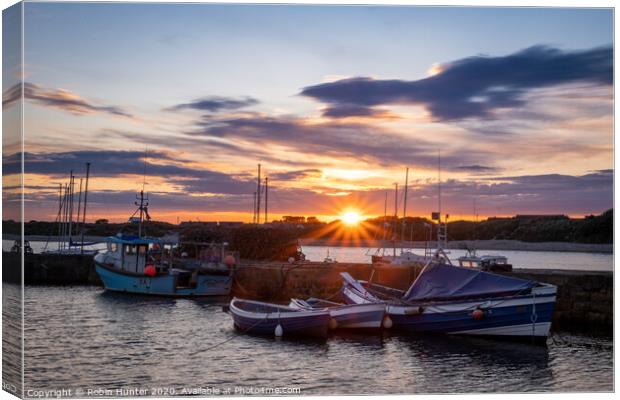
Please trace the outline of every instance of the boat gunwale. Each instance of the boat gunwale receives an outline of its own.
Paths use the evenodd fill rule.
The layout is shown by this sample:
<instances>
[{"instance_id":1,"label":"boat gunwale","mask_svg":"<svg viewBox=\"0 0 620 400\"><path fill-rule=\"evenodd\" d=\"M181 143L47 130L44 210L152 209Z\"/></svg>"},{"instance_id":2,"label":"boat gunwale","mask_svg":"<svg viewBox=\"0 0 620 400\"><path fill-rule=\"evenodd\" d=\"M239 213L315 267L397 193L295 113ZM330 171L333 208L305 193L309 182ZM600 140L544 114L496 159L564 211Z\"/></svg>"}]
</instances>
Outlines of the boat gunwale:
<instances>
[{"instance_id":1,"label":"boat gunwale","mask_svg":"<svg viewBox=\"0 0 620 400\"><path fill-rule=\"evenodd\" d=\"M232 314L236 314L242 317L257 319L263 319L267 320L278 319L291 319L321 315L330 316L329 310L325 309L313 309L315 310L297 309L291 308L287 306L278 304L242 299L234 297L229 304L229 309ZM237 302L246 302L252 304L265 306L278 307L285 309L284 313L276 311L267 313L263 312L256 312L244 310L236 305Z\"/></svg>"},{"instance_id":2,"label":"boat gunwale","mask_svg":"<svg viewBox=\"0 0 620 400\"><path fill-rule=\"evenodd\" d=\"M369 292L369 294L381 301L377 304L384 304L389 307L400 307L404 308L411 307L426 307L452 305L467 303L475 303L481 301L487 302L496 301L503 301L515 299L557 297L557 286L550 284L538 282L546 289L550 289L550 293L531 293L519 295L507 295L496 297L482 297L467 299L444 300L432 301L405 302L398 299L394 299L390 300L386 299L382 299ZM347 289L353 292L359 297L372 302L372 300L352 286L345 283Z\"/></svg>"}]
</instances>

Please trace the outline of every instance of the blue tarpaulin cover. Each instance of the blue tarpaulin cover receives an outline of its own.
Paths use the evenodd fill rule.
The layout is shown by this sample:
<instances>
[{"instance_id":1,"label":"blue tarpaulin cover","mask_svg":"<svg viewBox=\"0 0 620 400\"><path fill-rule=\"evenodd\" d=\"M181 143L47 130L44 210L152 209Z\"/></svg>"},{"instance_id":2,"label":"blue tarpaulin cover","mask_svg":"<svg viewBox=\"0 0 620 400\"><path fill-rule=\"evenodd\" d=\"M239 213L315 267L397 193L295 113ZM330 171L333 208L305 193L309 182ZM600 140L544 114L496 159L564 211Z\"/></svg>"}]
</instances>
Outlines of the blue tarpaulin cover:
<instances>
[{"instance_id":1,"label":"blue tarpaulin cover","mask_svg":"<svg viewBox=\"0 0 620 400\"><path fill-rule=\"evenodd\" d=\"M437 264L428 267L418 278L405 294L404 299L408 301L461 299L498 296L516 293L537 286L537 281L531 281L499 275L469 268L457 267L445 264Z\"/></svg>"}]
</instances>

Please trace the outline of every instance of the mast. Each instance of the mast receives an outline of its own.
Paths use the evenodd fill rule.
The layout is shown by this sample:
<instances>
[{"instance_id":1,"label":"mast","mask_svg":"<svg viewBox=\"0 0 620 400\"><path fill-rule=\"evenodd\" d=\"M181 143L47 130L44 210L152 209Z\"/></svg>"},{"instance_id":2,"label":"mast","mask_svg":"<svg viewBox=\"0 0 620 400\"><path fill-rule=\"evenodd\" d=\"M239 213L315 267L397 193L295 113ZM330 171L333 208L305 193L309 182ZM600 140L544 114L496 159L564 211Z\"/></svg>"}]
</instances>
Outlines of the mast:
<instances>
[{"instance_id":1,"label":"mast","mask_svg":"<svg viewBox=\"0 0 620 400\"><path fill-rule=\"evenodd\" d=\"M260 221L260 208L261 208L260 204L261 196L261 165L259 162L258 166L257 185L256 206L256 223L258 224Z\"/></svg>"},{"instance_id":2,"label":"mast","mask_svg":"<svg viewBox=\"0 0 620 400\"><path fill-rule=\"evenodd\" d=\"M402 251L402 242L404 241L405 227L405 221L407 208L407 204L408 182L408 177L409 169L407 166L406 171L406 175L404 191L404 195L403 214L403 221L401 225L401 253Z\"/></svg>"},{"instance_id":3,"label":"mast","mask_svg":"<svg viewBox=\"0 0 620 400\"><path fill-rule=\"evenodd\" d=\"M68 229L67 231L68 223L68 209L69 191L69 187L68 183L65 183L64 196L63 215L62 242L62 246L64 250L66 242L67 235Z\"/></svg>"},{"instance_id":4,"label":"mast","mask_svg":"<svg viewBox=\"0 0 620 400\"><path fill-rule=\"evenodd\" d=\"M62 209L63 205L62 196L63 196L62 183L59 183L59 208L58 215L57 219L59 224L58 227L58 251L60 252L61 248L62 226Z\"/></svg>"},{"instance_id":5,"label":"mast","mask_svg":"<svg viewBox=\"0 0 620 400\"><path fill-rule=\"evenodd\" d=\"M389 192L385 191L384 210L384 217L382 223L382 246L381 244L382 250L382 255L386 254L385 253L385 251L384 244L386 239L387 233L386 229L387 217L387 207L388 193Z\"/></svg>"},{"instance_id":6,"label":"mast","mask_svg":"<svg viewBox=\"0 0 620 400\"><path fill-rule=\"evenodd\" d=\"M478 221L477 216L478 218L476 207L476 198L474 195L473 203L474 221L473 236L473 240L474 242L472 248L473 246L473 255L476 255L476 251L477 231L477 225Z\"/></svg>"},{"instance_id":7,"label":"mast","mask_svg":"<svg viewBox=\"0 0 620 400\"><path fill-rule=\"evenodd\" d=\"M80 218L81 210L82 192L83 178L80 178L80 182L78 196L78 207L76 217L76 225L75 229L77 235L79 232Z\"/></svg>"},{"instance_id":8,"label":"mast","mask_svg":"<svg viewBox=\"0 0 620 400\"><path fill-rule=\"evenodd\" d=\"M69 196L69 216L68 235L69 249L71 248L72 236L73 215L74 183L74 179L73 170L71 170L70 173Z\"/></svg>"},{"instance_id":9,"label":"mast","mask_svg":"<svg viewBox=\"0 0 620 400\"><path fill-rule=\"evenodd\" d=\"M84 198L83 215L82 224L81 241L82 245L81 250L81 254L83 254L84 232L86 225L85 226L86 210L87 205L88 187L89 182L90 166L90 162L86 162L86 172L85 191Z\"/></svg>"},{"instance_id":10,"label":"mast","mask_svg":"<svg viewBox=\"0 0 620 400\"><path fill-rule=\"evenodd\" d=\"M268 177L265 177L265 188L264 186L265 194L265 212L264 210L265 216L264 215L265 220L264 221L266 225L268 222Z\"/></svg>"},{"instance_id":11,"label":"mast","mask_svg":"<svg viewBox=\"0 0 620 400\"><path fill-rule=\"evenodd\" d=\"M138 235L141 239L142 235L142 224L144 219L150 219L148 212L148 194L145 198L143 189L142 191L141 189L140 196L136 196L137 201L134 204L138 206L139 216L139 224Z\"/></svg>"},{"instance_id":12,"label":"mast","mask_svg":"<svg viewBox=\"0 0 620 400\"><path fill-rule=\"evenodd\" d=\"M253 224L256 223L256 200L257 194L255 191L253 194L253 217L252 222Z\"/></svg>"},{"instance_id":13,"label":"mast","mask_svg":"<svg viewBox=\"0 0 620 400\"><path fill-rule=\"evenodd\" d=\"M394 227L392 235L393 237L393 255L395 258L396 254L396 242L395 244L396 237L396 233L398 221L398 183L394 183L395 187L394 209Z\"/></svg>"}]
</instances>

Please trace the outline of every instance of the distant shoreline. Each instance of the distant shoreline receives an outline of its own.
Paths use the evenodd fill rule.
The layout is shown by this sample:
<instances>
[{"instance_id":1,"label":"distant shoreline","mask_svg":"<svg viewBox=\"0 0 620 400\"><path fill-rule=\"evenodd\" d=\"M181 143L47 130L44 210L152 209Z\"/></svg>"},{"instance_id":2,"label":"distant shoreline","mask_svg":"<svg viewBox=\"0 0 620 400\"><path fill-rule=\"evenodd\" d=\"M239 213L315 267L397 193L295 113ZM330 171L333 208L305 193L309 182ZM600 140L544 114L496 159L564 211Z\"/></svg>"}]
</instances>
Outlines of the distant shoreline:
<instances>
[{"instance_id":1,"label":"distant shoreline","mask_svg":"<svg viewBox=\"0 0 620 400\"><path fill-rule=\"evenodd\" d=\"M463 241L454 241L448 242L448 249L460 249L473 248L481 250L535 251L579 252L588 253L598 253L613 254L613 244L596 244L561 242L524 242L516 240L487 240L469 241L465 240ZM350 247L373 247L373 248L385 246L389 248L394 247L393 243L386 244L376 240L362 240L356 241L328 239L299 239L299 243L303 246ZM413 248L424 249L426 242L410 242L395 242L396 247ZM55 236L50 237L43 235L27 235L25 239L31 241L46 241L55 242L59 239ZM106 238L102 236L85 236L83 241L90 242L103 242ZM18 240L21 236L13 234L3 234L3 240ZM435 249L435 243L431 242L430 247ZM77 236L74 240L78 240Z\"/></svg>"},{"instance_id":2,"label":"distant shoreline","mask_svg":"<svg viewBox=\"0 0 620 400\"><path fill-rule=\"evenodd\" d=\"M473 248L483 250L533 251L581 252L588 253L600 253L613 254L613 244L595 244L581 243L559 242L524 242L516 240L479 240L475 241L467 240L448 242L448 249L462 249ZM300 244L304 246L349 247L380 247L384 246L389 248L394 247L415 248L424 249L427 243L418 241L414 242L399 242L386 244L376 240L365 240L355 241L320 239L299 239ZM430 247L435 249L435 242L430 242Z\"/></svg>"}]
</instances>

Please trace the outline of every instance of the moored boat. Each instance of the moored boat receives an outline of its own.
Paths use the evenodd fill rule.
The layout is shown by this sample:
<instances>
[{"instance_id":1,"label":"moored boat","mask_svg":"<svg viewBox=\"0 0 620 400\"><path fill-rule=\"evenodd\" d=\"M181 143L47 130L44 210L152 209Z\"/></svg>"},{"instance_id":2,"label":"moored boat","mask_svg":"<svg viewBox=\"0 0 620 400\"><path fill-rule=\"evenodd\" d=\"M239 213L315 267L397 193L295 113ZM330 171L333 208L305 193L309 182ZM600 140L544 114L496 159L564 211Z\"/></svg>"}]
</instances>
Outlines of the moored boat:
<instances>
[{"instance_id":1,"label":"moored boat","mask_svg":"<svg viewBox=\"0 0 620 400\"><path fill-rule=\"evenodd\" d=\"M242 299L233 298L229 305L229 312L233 319L235 328L245 333L281 336L287 337L292 336L311 336L326 337L331 319L328 309L308 310L298 309L276 304Z\"/></svg>"},{"instance_id":2,"label":"moored boat","mask_svg":"<svg viewBox=\"0 0 620 400\"><path fill-rule=\"evenodd\" d=\"M161 239L142 237L142 225L143 215L148 218L147 203L141 191L138 211L140 211L138 235L134 236L120 234L106 238L107 249L95 255L94 259L96 271L100 277L106 290L130 293L150 295L180 297L218 296L229 295L232 286L234 258L214 258L206 265L200 264L194 269L183 268L184 264L175 262L174 254ZM218 248L220 256L224 254L222 249Z\"/></svg>"},{"instance_id":3,"label":"moored boat","mask_svg":"<svg viewBox=\"0 0 620 400\"><path fill-rule=\"evenodd\" d=\"M474 268L478 268L487 271L509 272L512 271L512 265L508 263L507 257L499 255L484 255L478 256L475 251L468 250L468 253L464 256L462 256L457 259L461 267Z\"/></svg>"},{"instance_id":4,"label":"moored boat","mask_svg":"<svg viewBox=\"0 0 620 400\"><path fill-rule=\"evenodd\" d=\"M159 239L141 238L136 236L119 235L106 238L107 250L99 253L94 257L96 271L99 275L106 290L131 293L164 296L183 297L228 295L232 285L232 270L226 275L204 273L173 267L158 248L160 244Z\"/></svg>"},{"instance_id":5,"label":"moored boat","mask_svg":"<svg viewBox=\"0 0 620 400\"><path fill-rule=\"evenodd\" d=\"M407 291L403 291L362 281L356 281L349 274L341 273L344 279L343 296L346 302L354 304L381 303L386 305L386 311L396 328L417 332L495 336L518 339L546 340L550 330L557 289L554 285L503 276L469 268L463 268L441 263L429 263Z\"/></svg>"},{"instance_id":6,"label":"moored boat","mask_svg":"<svg viewBox=\"0 0 620 400\"><path fill-rule=\"evenodd\" d=\"M314 310L327 308L332 318L335 320L337 329L379 329L382 327L389 328L391 324L384 326L385 305L377 303L359 304L345 304L333 302L327 300L312 298L305 300L293 298L288 307L306 310Z\"/></svg>"}]
</instances>

